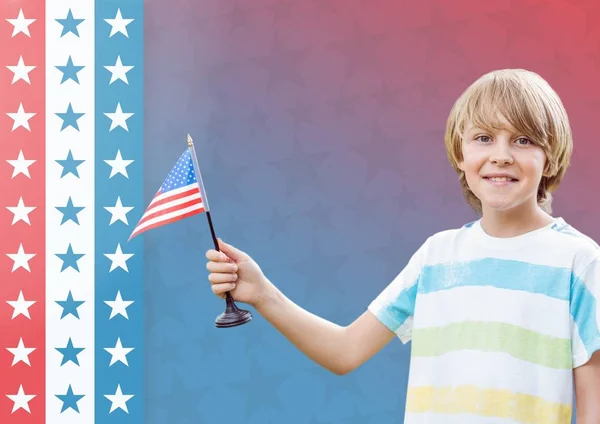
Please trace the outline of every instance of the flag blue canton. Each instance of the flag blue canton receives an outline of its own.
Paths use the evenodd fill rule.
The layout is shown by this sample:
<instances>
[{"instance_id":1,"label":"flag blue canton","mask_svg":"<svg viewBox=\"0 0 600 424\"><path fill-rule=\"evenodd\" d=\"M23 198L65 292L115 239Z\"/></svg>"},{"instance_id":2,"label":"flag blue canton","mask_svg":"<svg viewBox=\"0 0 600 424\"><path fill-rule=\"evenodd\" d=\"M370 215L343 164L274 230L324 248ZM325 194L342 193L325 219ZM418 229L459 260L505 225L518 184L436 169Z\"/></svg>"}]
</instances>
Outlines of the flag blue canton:
<instances>
[{"instance_id":1,"label":"flag blue canton","mask_svg":"<svg viewBox=\"0 0 600 424\"><path fill-rule=\"evenodd\" d=\"M159 192L163 193L196 183L196 177L192 160L191 155L189 150L185 150L171 170L160 188Z\"/></svg>"}]
</instances>

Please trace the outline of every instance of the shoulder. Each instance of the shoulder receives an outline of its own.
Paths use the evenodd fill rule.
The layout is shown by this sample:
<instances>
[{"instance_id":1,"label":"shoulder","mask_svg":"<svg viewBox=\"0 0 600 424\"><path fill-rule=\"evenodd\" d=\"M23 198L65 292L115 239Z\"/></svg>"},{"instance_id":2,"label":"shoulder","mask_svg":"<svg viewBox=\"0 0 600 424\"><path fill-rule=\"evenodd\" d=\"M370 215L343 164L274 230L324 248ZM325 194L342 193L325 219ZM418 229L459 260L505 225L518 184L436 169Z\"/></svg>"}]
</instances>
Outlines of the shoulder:
<instances>
[{"instance_id":1,"label":"shoulder","mask_svg":"<svg viewBox=\"0 0 600 424\"><path fill-rule=\"evenodd\" d=\"M577 229L562 218L557 218L553 226L552 224L551 230L565 241L579 245L583 248L591 249L596 251L600 251L600 246L595 240Z\"/></svg>"},{"instance_id":2,"label":"shoulder","mask_svg":"<svg viewBox=\"0 0 600 424\"><path fill-rule=\"evenodd\" d=\"M448 256L453 256L453 252L469 250L472 243L472 235L475 230L473 228L477 221L466 222L463 226L438 231L429 236L422 245L419 250L420 254L427 258L424 262L429 263L436 262L439 260L443 261L447 260Z\"/></svg>"},{"instance_id":3,"label":"shoulder","mask_svg":"<svg viewBox=\"0 0 600 424\"><path fill-rule=\"evenodd\" d=\"M550 229L548 243L548 247L554 247L565 253L571 252L574 259L574 264L575 268L580 268L589 264L595 261L600 261L600 245L593 239L565 221L563 218L557 218L555 223Z\"/></svg>"},{"instance_id":4,"label":"shoulder","mask_svg":"<svg viewBox=\"0 0 600 424\"><path fill-rule=\"evenodd\" d=\"M473 232L473 229L477 221L473 221L463 224L462 226L439 231L431 235L427 240L425 244L428 246L444 246L446 247L451 246L464 240Z\"/></svg>"}]
</instances>

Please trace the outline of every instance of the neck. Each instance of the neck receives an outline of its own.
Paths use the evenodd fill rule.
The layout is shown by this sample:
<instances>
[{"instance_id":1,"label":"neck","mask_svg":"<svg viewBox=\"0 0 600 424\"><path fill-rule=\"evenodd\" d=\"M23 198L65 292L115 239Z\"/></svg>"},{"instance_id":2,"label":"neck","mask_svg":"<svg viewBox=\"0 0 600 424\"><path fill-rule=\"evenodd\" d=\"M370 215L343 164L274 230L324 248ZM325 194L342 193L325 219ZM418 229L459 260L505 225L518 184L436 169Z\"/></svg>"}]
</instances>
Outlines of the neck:
<instances>
[{"instance_id":1,"label":"neck","mask_svg":"<svg viewBox=\"0 0 600 424\"><path fill-rule=\"evenodd\" d=\"M494 237L515 237L540 228L552 223L552 216L542 210L536 203L534 206L524 204L518 207L508 210L495 210L484 207L481 220L481 225L487 234Z\"/></svg>"}]
</instances>

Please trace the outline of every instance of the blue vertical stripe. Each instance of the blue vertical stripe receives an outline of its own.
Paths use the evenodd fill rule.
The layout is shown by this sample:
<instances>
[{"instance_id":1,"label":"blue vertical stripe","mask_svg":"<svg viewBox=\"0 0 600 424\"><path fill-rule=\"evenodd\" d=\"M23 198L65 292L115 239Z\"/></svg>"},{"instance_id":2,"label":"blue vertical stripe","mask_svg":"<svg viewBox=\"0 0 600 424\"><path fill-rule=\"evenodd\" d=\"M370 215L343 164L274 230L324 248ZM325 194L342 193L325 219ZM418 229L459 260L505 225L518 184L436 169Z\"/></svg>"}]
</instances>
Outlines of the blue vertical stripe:
<instances>
[{"instance_id":1,"label":"blue vertical stripe","mask_svg":"<svg viewBox=\"0 0 600 424\"><path fill-rule=\"evenodd\" d=\"M128 242L128 238L137 220L143 212L143 75L143 0L123 0L117 1L97 0L95 24L95 60L96 86L95 121L96 127L95 194L96 234L95 343L96 370L95 416L98 423L136 424L145 422L143 412L144 387L143 344L143 236ZM119 56L124 66L135 66L126 74L128 82L117 80L110 84L111 74L104 66L114 66ZM124 159L135 161L126 167L127 177L117 174L110 178L111 168L104 160L115 160L118 150ZM135 207L126 215L128 223L117 221L111 224L111 214L104 207L115 206L118 197L125 207ZM110 36L112 27L104 19L114 19L119 8L123 19L135 19L126 27L128 38L120 32ZM134 301L126 310L128 317L117 315L110 318L112 309L105 302L115 300L118 291L125 301ZM114 348L119 338L124 348L134 348L126 355L128 366L118 361L110 366L112 356L104 348ZM121 127L111 128L111 120L104 113L114 113L119 103L124 113L134 113L126 122L127 130ZM118 267L110 272L112 261L104 254L114 254L119 244L124 254L134 254L126 261L127 271ZM112 403L105 395L115 395L118 385L124 395L134 395L126 402L127 412L118 408L111 412Z\"/></svg>"}]
</instances>

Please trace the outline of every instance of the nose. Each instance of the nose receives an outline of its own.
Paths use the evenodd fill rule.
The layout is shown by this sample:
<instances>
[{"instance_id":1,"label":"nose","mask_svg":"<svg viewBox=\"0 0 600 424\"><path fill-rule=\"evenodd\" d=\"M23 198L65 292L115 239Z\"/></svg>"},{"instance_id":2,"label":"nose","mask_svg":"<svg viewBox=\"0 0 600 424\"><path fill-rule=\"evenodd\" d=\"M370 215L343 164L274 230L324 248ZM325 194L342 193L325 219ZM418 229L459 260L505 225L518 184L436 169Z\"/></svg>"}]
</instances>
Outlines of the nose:
<instances>
[{"instance_id":1,"label":"nose","mask_svg":"<svg viewBox=\"0 0 600 424\"><path fill-rule=\"evenodd\" d=\"M495 145L493 150L490 156L490 162L496 165L509 165L513 163L513 159L512 152L506 142L498 141Z\"/></svg>"}]
</instances>

